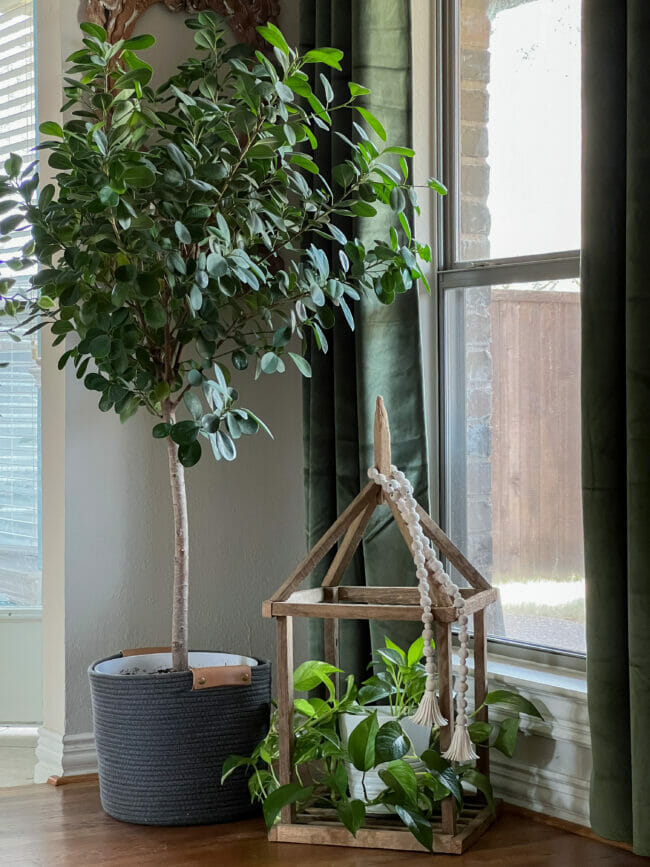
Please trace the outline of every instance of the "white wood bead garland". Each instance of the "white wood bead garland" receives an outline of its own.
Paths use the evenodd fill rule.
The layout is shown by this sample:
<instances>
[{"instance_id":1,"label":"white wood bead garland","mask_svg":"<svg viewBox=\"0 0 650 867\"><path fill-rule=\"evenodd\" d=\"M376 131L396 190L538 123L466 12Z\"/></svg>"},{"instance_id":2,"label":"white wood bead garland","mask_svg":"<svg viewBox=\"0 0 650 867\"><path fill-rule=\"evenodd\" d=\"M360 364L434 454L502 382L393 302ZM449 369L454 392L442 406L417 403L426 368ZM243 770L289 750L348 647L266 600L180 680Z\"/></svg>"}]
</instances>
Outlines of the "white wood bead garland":
<instances>
[{"instance_id":1,"label":"white wood bead garland","mask_svg":"<svg viewBox=\"0 0 650 867\"><path fill-rule=\"evenodd\" d=\"M462 762L477 759L467 728L466 701L468 668L466 664L468 653L468 617L464 612L464 600L459 590L445 571L421 525L411 484L403 473L391 464L391 477L386 476L373 466L368 472L369 478L379 485L396 505L406 524L411 538L411 550L416 570L422 613L425 665L427 675L425 691L417 711L412 718L414 722L429 726L444 727L449 723L440 712L436 692L434 651L431 645L433 637L433 625L432 602L429 591L428 575L452 600L458 612L460 669L456 679L457 709L454 731L449 748L443 755L447 760Z\"/></svg>"}]
</instances>

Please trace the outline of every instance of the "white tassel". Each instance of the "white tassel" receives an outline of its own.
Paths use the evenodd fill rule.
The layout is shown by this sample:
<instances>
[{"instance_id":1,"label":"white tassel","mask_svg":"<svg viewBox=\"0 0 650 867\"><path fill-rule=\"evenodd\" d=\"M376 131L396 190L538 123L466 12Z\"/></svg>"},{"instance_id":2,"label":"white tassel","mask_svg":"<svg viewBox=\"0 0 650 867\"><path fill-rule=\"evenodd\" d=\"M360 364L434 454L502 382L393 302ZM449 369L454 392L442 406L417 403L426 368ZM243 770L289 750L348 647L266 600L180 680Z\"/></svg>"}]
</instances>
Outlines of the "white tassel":
<instances>
[{"instance_id":1,"label":"white tassel","mask_svg":"<svg viewBox=\"0 0 650 867\"><path fill-rule=\"evenodd\" d=\"M410 718L414 723L430 727L434 726L439 728L447 725L447 721L443 715L439 707L435 691L425 690L417 710Z\"/></svg>"},{"instance_id":2,"label":"white tassel","mask_svg":"<svg viewBox=\"0 0 650 867\"><path fill-rule=\"evenodd\" d=\"M444 758L450 761L461 762L473 761L479 757L475 751L465 724L461 725L457 723L448 750L442 754Z\"/></svg>"}]
</instances>

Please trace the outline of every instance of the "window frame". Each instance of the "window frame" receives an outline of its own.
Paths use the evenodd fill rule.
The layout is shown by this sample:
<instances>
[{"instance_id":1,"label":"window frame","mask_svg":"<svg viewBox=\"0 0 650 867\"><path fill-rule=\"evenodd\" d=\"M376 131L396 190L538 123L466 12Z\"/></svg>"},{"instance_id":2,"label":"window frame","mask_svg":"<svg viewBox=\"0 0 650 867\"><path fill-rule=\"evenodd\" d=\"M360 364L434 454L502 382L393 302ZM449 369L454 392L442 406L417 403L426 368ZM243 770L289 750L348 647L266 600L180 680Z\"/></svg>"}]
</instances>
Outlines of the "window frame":
<instances>
[{"instance_id":1,"label":"window frame","mask_svg":"<svg viewBox=\"0 0 650 867\"><path fill-rule=\"evenodd\" d=\"M24 54L24 60L20 67L9 71L9 79L13 73L20 79L14 86L15 91L28 91L15 107L22 121L21 126L5 137L0 135L0 144L4 144L9 136L18 140L7 145L9 149L21 155L25 165L38 141L38 72L37 11L36 0L0 0L0 17L20 11L26 16L25 22L9 27L10 36L6 43L18 45L16 33L24 29L28 31L23 48L17 50L17 55ZM0 608L0 622L12 621L17 622L41 619L43 604L43 514L42 502L43 474L42 449L42 392L40 382L40 335L36 334L29 343L23 338L24 355L31 351L32 363L29 372L36 378L35 437L35 467L37 475L35 511L36 521L36 552L40 589L40 602L10 604ZM28 271L12 275L17 281L16 288L20 287L21 273L24 278L32 272ZM5 87L7 99L17 101L10 88ZM4 256L16 254L17 250L9 246L4 252ZM6 150L0 161L4 161L9 154ZM18 242L18 248L24 245L26 238ZM21 574L21 570L16 570L16 574ZM30 110L24 107L30 104Z\"/></svg>"},{"instance_id":2,"label":"window frame","mask_svg":"<svg viewBox=\"0 0 650 867\"><path fill-rule=\"evenodd\" d=\"M437 429L438 501L443 525L447 523L448 510L447 483L451 474L445 455L449 410L446 398L449 382L464 378L464 371L448 371L446 362L447 350L445 328L447 294L449 290L580 277L580 250L571 250L506 258L468 261L458 259L460 218L459 158L460 152L460 68L460 0L436 0L435 34L432 44L435 48L436 93L435 98L437 145L435 157L439 176L446 183L449 193L438 201L436 220L438 226L436 284L437 319L437 403L439 408ZM529 644L520 641L490 637L488 643L491 651L500 655L541 664L561 666L578 671L586 670L586 654ZM457 466L452 475L457 481L459 471L464 474Z\"/></svg>"}]
</instances>

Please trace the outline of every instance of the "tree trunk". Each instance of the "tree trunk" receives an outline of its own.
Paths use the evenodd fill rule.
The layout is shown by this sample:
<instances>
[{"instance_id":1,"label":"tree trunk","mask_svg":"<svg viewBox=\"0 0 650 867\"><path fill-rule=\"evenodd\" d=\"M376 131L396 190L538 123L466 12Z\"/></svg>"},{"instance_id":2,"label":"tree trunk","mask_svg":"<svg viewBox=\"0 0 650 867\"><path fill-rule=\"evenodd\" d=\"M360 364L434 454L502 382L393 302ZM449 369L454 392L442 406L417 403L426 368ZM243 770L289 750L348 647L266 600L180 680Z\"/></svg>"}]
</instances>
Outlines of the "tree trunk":
<instances>
[{"instance_id":1,"label":"tree trunk","mask_svg":"<svg viewBox=\"0 0 650 867\"><path fill-rule=\"evenodd\" d=\"M167 442L170 480L172 495L174 519L174 573L172 627L172 665L174 671L188 671L188 609L189 587L189 547L187 502L184 469L178 458L178 447L169 436ZM169 405L164 405L165 422L174 424L175 416Z\"/></svg>"}]
</instances>

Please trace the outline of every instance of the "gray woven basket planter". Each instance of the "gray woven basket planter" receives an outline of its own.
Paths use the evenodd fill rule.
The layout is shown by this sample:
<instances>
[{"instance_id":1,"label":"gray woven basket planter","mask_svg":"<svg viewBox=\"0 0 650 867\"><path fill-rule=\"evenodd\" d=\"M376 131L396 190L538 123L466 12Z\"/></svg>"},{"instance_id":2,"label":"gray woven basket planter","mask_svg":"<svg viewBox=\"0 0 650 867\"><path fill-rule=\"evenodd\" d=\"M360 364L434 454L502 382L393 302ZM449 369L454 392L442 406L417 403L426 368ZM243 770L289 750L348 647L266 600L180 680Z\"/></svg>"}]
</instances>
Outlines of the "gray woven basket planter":
<instances>
[{"instance_id":1,"label":"gray woven basket planter","mask_svg":"<svg viewBox=\"0 0 650 867\"><path fill-rule=\"evenodd\" d=\"M232 821L256 814L260 810L251 805L246 775L238 770L221 786L222 763L231 754L249 755L268 730L270 716L271 666L268 661L221 655L226 663L252 662L250 684L245 686L223 686L193 691L192 672L119 674L120 667L126 666L130 669L141 660L149 660L148 670L156 670L153 656L121 658L121 654L93 664L89 670L102 807L109 815L126 822L157 825L192 825ZM190 666L210 665L205 654L190 654Z\"/></svg>"}]
</instances>

